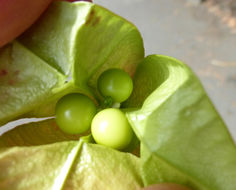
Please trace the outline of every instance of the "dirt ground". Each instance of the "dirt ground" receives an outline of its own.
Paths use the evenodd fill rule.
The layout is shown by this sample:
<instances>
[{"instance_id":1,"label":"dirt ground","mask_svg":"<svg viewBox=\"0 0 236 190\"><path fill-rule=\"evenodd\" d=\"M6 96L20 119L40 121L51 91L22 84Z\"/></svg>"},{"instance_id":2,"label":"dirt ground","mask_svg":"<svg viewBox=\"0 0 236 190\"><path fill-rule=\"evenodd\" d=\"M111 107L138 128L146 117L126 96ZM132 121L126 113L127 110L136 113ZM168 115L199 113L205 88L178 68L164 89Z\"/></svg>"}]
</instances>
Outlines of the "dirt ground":
<instances>
[{"instance_id":1,"label":"dirt ground","mask_svg":"<svg viewBox=\"0 0 236 190\"><path fill-rule=\"evenodd\" d=\"M236 28L236 0L206 0L201 2L204 3L208 6L209 11L211 12L221 19L222 22L228 25L234 32L235 34Z\"/></svg>"}]
</instances>

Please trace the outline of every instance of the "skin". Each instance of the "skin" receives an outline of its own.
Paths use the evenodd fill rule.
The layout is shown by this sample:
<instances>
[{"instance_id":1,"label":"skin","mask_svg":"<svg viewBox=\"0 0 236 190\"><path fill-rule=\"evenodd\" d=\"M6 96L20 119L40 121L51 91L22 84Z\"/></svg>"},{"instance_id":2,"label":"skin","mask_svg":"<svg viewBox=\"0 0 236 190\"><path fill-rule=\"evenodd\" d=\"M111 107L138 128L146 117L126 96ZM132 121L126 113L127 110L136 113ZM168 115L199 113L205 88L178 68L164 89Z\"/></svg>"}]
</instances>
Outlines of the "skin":
<instances>
[{"instance_id":1,"label":"skin","mask_svg":"<svg viewBox=\"0 0 236 190\"><path fill-rule=\"evenodd\" d=\"M0 34L0 48L8 43L13 40L30 27L40 16L47 8L49 5L53 0L0 0L0 29L1 27ZM68 0L66 1L72 2L76 1L74 0ZM92 2L92 0L83 0L85 1Z\"/></svg>"},{"instance_id":2,"label":"skin","mask_svg":"<svg viewBox=\"0 0 236 190\"><path fill-rule=\"evenodd\" d=\"M0 47L4 46L6 44L14 39L18 36L28 28L35 22L48 6L52 1L53 0L9 0L0 0L0 29L1 27L0 36Z\"/></svg>"},{"instance_id":3,"label":"skin","mask_svg":"<svg viewBox=\"0 0 236 190\"><path fill-rule=\"evenodd\" d=\"M178 184L168 183L164 183L162 184L157 184L146 187L141 189L142 190L192 190L184 186Z\"/></svg>"}]
</instances>

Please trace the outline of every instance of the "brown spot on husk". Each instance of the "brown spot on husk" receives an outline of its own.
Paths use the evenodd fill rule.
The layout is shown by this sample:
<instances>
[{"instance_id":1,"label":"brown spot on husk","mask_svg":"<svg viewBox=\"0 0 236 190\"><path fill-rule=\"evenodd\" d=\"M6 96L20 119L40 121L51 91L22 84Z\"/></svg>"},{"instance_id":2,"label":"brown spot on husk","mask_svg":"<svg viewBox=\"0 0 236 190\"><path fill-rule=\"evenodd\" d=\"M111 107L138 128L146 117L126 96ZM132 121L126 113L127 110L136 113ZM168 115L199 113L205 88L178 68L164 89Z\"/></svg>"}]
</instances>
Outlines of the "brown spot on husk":
<instances>
[{"instance_id":1,"label":"brown spot on husk","mask_svg":"<svg viewBox=\"0 0 236 190\"><path fill-rule=\"evenodd\" d=\"M93 19L95 15L95 11L93 10L92 10L89 15L87 20L85 24L88 25L90 24Z\"/></svg>"},{"instance_id":2,"label":"brown spot on husk","mask_svg":"<svg viewBox=\"0 0 236 190\"><path fill-rule=\"evenodd\" d=\"M5 69L1 69L0 72L0 76L4 76L8 74L8 71Z\"/></svg>"},{"instance_id":3,"label":"brown spot on husk","mask_svg":"<svg viewBox=\"0 0 236 190\"><path fill-rule=\"evenodd\" d=\"M101 17L96 17L96 18L92 25L93 26L97 25L100 21L101 19Z\"/></svg>"}]
</instances>

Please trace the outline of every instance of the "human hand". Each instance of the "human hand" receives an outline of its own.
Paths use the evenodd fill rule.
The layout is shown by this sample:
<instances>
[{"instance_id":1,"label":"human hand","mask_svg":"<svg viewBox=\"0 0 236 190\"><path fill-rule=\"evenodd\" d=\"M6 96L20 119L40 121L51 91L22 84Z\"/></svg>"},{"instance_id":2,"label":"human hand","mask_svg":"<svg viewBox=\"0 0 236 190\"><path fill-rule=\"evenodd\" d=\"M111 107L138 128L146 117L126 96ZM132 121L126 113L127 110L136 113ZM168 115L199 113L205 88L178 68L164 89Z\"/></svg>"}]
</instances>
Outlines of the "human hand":
<instances>
[{"instance_id":1,"label":"human hand","mask_svg":"<svg viewBox=\"0 0 236 190\"><path fill-rule=\"evenodd\" d=\"M4 46L4 45L13 40L31 26L40 16L47 8L48 6L53 0L0 0L0 47ZM71 2L76 0L66 0ZM91 2L93 1L91 0L86 0Z\"/></svg>"},{"instance_id":2,"label":"human hand","mask_svg":"<svg viewBox=\"0 0 236 190\"><path fill-rule=\"evenodd\" d=\"M48 6L50 4L52 0L39 0L35 1L29 0L0 0L0 29L1 27L0 34L0 47L4 46L6 44L14 39L32 25Z\"/></svg>"}]
</instances>

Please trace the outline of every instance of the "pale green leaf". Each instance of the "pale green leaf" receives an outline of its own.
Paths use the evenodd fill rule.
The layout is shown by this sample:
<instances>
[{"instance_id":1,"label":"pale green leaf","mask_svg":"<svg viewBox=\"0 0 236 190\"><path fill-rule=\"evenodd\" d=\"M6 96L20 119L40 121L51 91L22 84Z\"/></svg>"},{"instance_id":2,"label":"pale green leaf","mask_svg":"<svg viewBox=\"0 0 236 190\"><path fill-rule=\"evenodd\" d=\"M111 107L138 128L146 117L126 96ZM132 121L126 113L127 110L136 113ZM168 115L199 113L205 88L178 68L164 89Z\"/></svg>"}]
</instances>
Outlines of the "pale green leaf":
<instances>
[{"instance_id":1,"label":"pale green leaf","mask_svg":"<svg viewBox=\"0 0 236 190\"><path fill-rule=\"evenodd\" d=\"M12 46L1 49L0 58L0 72L4 76L0 76L0 101L1 105L0 114L0 124L3 124L10 120L23 117L41 117L52 116L54 113L55 104L63 95L73 92L77 92L85 94L89 96L96 102L94 95L99 95L96 92L96 80L99 74L105 69L113 67L123 68L132 75L138 63L144 57L144 51L142 39L140 34L136 27L124 19L97 5L86 2L79 2L73 3L56 1L52 3L49 8L38 21L27 31L17 39L20 42L15 42ZM5 77L5 69L10 73ZM21 77L20 85L18 80ZM91 91L90 87L94 88ZM16 73L18 78L15 77Z\"/></svg>"},{"instance_id":2,"label":"pale green leaf","mask_svg":"<svg viewBox=\"0 0 236 190\"><path fill-rule=\"evenodd\" d=\"M0 148L8 147L21 146L35 146L39 145L48 144L64 141L73 140L79 140L80 135L69 135L61 131L60 129L57 125L55 121L55 119L49 119L47 120L29 123L22 125L18 126L15 128L5 133L1 136L0 137Z\"/></svg>"},{"instance_id":3,"label":"pale green leaf","mask_svg":"<svg viewBox=\"0 0 236 190\"><path fill-rule=\"evenodd\" d=\"M10 120L20 115L33 109L41 104L45 99L45 97L53 96L53 89L57 88L64 83L65 77L52 68L42 60L36 56L30 51L20 44L16 42L12 44L8 45L0 50L0 116L0 125L5 123Z\"/></svg>"},{"instance_id":4,"label":"pale green leaf","mask_svg":"<svg viewBox=\"0 0 236 190\"><path fill-rule=\"evenodd\" d=\"M232 190L236 189L236 185L235 181L236 175L236 147L226 127L207 96L199 81L189 68L178 60L165 56L157 55L147 56L139 66L135 75L135 90L133 95L130 100L131 106L134 106L134 102L143 102L141 109L126 114L137 135L148 151L142 154L144 158L143 168L145 185L163 182L172 182L183 183L195 189L204 190L224 190L222 189ZM142 96L138 95L142 90ZM156 178L151 177L156 175Z\"/></svg>"},{"instance_id":5,"label":"pale green leaf","mask_svg":"<svg viewBox=\"0 0 236 190\"><path fill-rule=\"evenodd\" d=\"M98 145L90 144L82 141L67 142L31 147L19 147L4 149L0 150L0 189L3 190L24 190L28 189L41 190L46 190L50 189L54 190L67 189L108 189L118 190L122 189L126 190L139 189L143 184L140 176L139 165L140 163L138 158L128 153L122 153L115 150Z\"/></svg>"}]
</instances>

